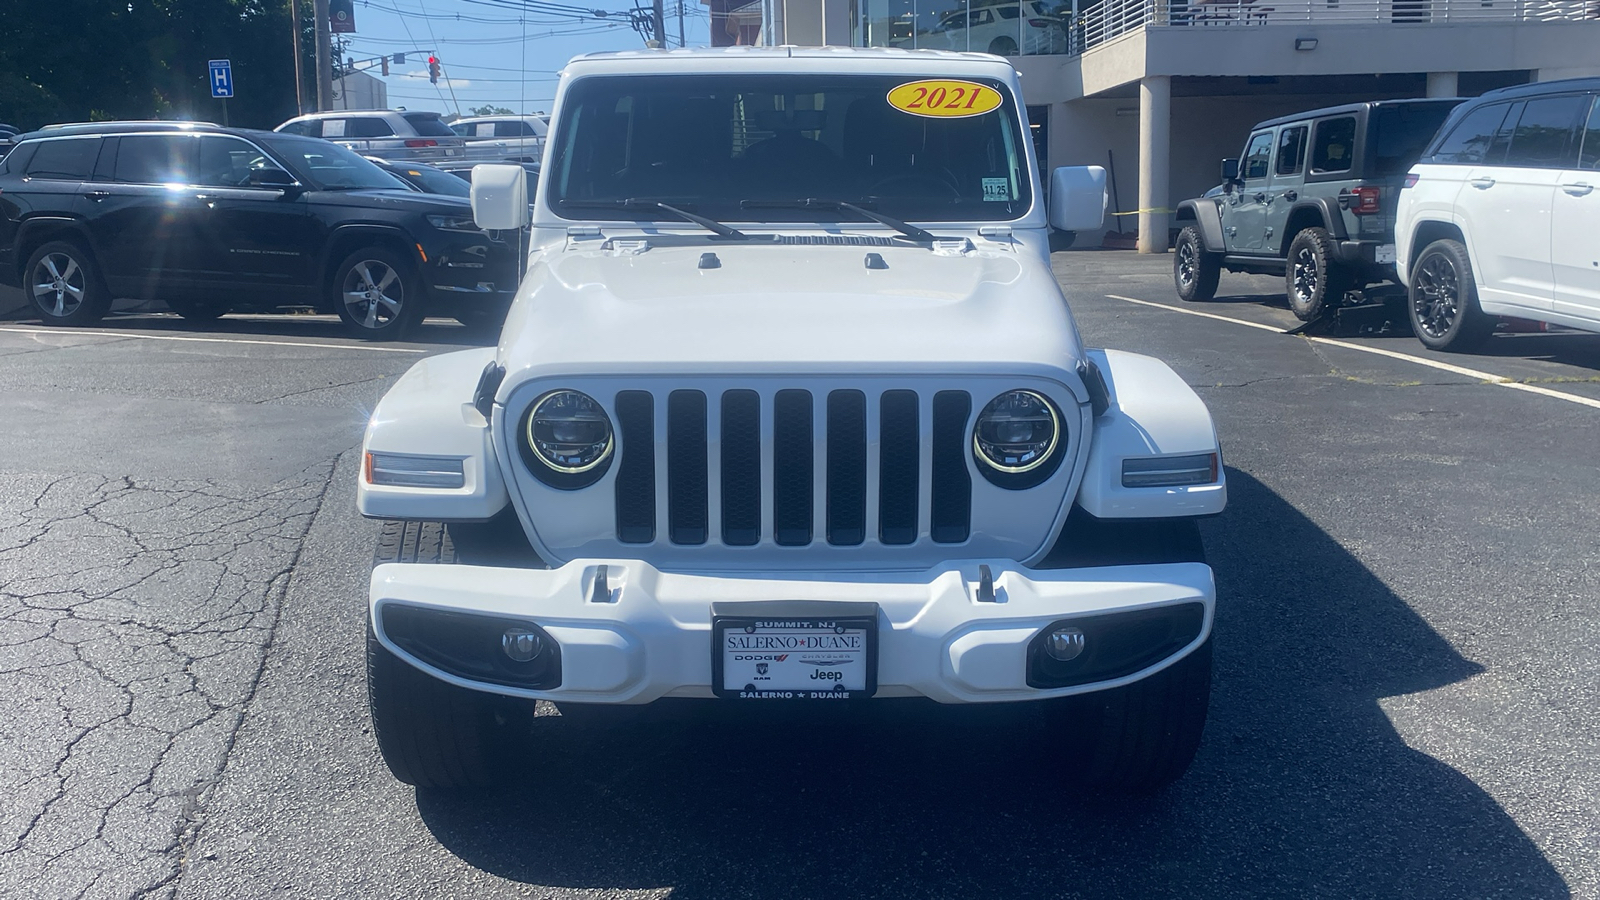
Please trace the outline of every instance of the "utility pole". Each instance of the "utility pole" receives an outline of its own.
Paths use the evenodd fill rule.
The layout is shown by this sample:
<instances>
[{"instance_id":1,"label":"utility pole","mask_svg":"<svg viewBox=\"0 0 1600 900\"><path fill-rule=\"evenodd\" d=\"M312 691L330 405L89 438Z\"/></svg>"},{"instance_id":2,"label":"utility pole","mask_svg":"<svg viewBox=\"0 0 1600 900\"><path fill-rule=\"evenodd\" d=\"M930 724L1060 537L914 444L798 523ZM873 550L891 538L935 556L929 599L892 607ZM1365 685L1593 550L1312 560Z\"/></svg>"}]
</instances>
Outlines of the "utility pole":
<instances>
[{"instance_id":1,"label":"utility pole","mask_svg":"<svg viewBox=\"0 0 1600 900\"><path fill-rule=\"evenodd\" d=\"M300 0L289 0L289 8L292 31L292 36L296 105L296 115L305 114L301 37L301 5Z\"/></svg>"},{"instance_id":2,"label":"utility pole","mask_svg":"<svg viewBox=\"0 0 1600 900\"><path fill-rule=\"evenodd\" d=\"M664 0L653 0L653 30L654 38L657 47L665 48L666 42L664 7Z\"/></svg>"},{"instance_id":3,"label":"utility pole","mask_svg":"<svg viewBox=\"0 0 1600 900\"><path fill-rule=\"evenodd\" d=\"M328 0L314 0L315 33L316 37L315 45L317 88L317 112L326 111L332 108L333 93L332 78L331 38L328 5Z\"/></svg>"},{"instance_id":4,"label":"utility pole","mask_svg":"<svg viewBox=\"0 0 1600 900\"><path fill-rule=\"evenodd\" d=\"M684 7L683 0L678 0L677 7L677 18L679 47L686 47L684 24Z\"/></svg>"}]
</instances>

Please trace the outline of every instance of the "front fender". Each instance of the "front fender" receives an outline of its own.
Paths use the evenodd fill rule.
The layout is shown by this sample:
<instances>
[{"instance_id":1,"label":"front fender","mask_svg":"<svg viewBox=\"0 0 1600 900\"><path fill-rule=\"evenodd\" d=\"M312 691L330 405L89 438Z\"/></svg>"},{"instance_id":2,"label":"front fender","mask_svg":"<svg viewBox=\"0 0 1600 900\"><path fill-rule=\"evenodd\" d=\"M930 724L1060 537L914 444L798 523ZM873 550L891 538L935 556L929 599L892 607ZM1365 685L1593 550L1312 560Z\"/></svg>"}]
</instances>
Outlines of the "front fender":
<instances>
[{"instance_id":1,"label":"front fender","mask_svg":"<svg viewBox=\"0 0 1600 900\"><path fill-rule=\"evenodd\" d=\"M1205 251L1220 253L1225 251L1225 247L1220 217L1216 204L1208 199L1192 199L1181 202L1177 209L1177 218L1180 223L1185 220L1192 219L1199 230Z\"/></svg>"},{"instance_id":2,"label":"front fender","mask_svg":"<svg viewBox=\"0 0 1600 900\"><path fill-rule=\"evenodd\" d=\"M1157 518L1202 516L1220 513L1226 504L1226 485L1214 423L1203 401L1172 369L1158 359L1114 350L1089 350L1088 354L1102 371L1111 400L1106 412L1095 419L1088 462L1076 503L1097 518ZM1209 484L1178 487L1123 487L1122 482L1123 459L1218 453L1217 480Z\"/></svg>"},{"instance_id":3,"label":"front fender","mask_svg":"<svg viewBox=\"0 0 1600 900\"><path fill-rule=\"evenodd\" d=\"M370 418L363 441L362 471L358 479L357 504L362 515L372 518L441 521L486 521L510 503L493 443L490 424L474 405L474 395L485 366L495 358L495 348L479 348L434 356L418 362L383 396ZM465 484L459 488L426 488L371 484L370 453L406 455L461 460Z\"/></svg>"}]
</instances>

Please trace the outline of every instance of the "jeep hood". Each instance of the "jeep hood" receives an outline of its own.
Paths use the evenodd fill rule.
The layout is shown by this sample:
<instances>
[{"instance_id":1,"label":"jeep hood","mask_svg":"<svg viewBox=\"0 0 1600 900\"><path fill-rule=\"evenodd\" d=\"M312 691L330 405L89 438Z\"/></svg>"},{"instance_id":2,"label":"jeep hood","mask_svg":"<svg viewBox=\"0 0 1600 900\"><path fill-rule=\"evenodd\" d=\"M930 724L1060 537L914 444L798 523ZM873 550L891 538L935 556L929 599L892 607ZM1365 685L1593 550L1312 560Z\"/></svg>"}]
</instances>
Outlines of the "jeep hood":
<instances>
[{"instance_id":1,"label":"jeep hood","mask_svg":"<svg viewBox=\"0 0 1600 900\"><path fill-rule=\"evenodd\" d=\"M1057 379L1074 370L1083 352L1065 300L1049 268L1037 257L1002 247L955 253L907 245L856 246L728 243L717 241L640 249L619 240L582 249L552 249L535 255L501 339L497 357L508 370L501 395L529 378L587 374L747 373L751 374L862 373L1033 374Z\"/></svg>"}]
</instances>

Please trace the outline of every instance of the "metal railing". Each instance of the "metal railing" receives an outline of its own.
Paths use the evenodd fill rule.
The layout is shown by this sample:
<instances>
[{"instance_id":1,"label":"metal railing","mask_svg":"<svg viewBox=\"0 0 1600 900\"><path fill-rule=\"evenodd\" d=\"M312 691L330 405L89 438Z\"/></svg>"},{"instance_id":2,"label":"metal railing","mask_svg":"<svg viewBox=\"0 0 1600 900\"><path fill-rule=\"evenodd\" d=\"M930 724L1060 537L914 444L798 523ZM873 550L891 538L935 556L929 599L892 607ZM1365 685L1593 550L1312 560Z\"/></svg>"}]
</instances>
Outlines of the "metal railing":
<instances>
[{"instance_id":1,"label":"metal railing","mask_svg":"<svg viewBox=\"0 0 1600 900\"><path fill-rule=\"evenodd\" d=\"M1600 0L1104 0L1082 12L1071 37L1071 53L1077 54L1146 26L1169 27L1255 26L1264 24L1309 22L1332 24L1384 23L1399 26L1493 21L1508 22L1561 22L1600 20Z\"/></svg>"}]
</instances>

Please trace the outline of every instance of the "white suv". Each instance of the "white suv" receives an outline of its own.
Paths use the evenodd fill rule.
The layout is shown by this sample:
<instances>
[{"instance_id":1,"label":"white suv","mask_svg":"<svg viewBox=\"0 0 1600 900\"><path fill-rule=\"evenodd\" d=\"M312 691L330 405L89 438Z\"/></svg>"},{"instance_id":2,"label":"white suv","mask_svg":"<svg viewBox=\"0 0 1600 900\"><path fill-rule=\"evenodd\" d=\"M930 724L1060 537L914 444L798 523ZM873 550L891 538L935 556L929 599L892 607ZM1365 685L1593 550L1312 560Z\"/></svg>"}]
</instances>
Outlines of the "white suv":
<instances>
[{"instance_id":1,"label":"white suv","mask_svg":"<svg viewBox=\"0 0 1600 900\"><path fill-rule=\"evenodd\" d=\"M1518 317L1600 332L1600 175L1600 77L1519 86L1496 91L1458 107L1408 177L1399 201L1396 234L1398 272L1409 289L1409 308L1414 331L1428 348L1467 351L1491 334L1499 317Z\"/></svg>"},{"instance_id":2,"label":"white suv","mask_svg":"<svg viewBox=\"0 0 1600 900\"><path fill-rule=\"evenodd\" d=\"M539 162L542 156L547 128L546 122L538 116L501 115L463 118L451 123L450 127L453 132L464 139L467 159L525 162Z\"/></svg>"},{"instance_id":3,"label":"white suv","mask_svg":"<svg viewBox=\"0 0 1600 900\"><path fill-rule=\"evenodd\" d=\"M326 139L364 155L378 156L390 161L412 161L429 163L464 158L464 141L443 123L439 113L401 110L351 110L322 112L294 118L277 127L275 131Z\"/></svg>"}]
</instances>

